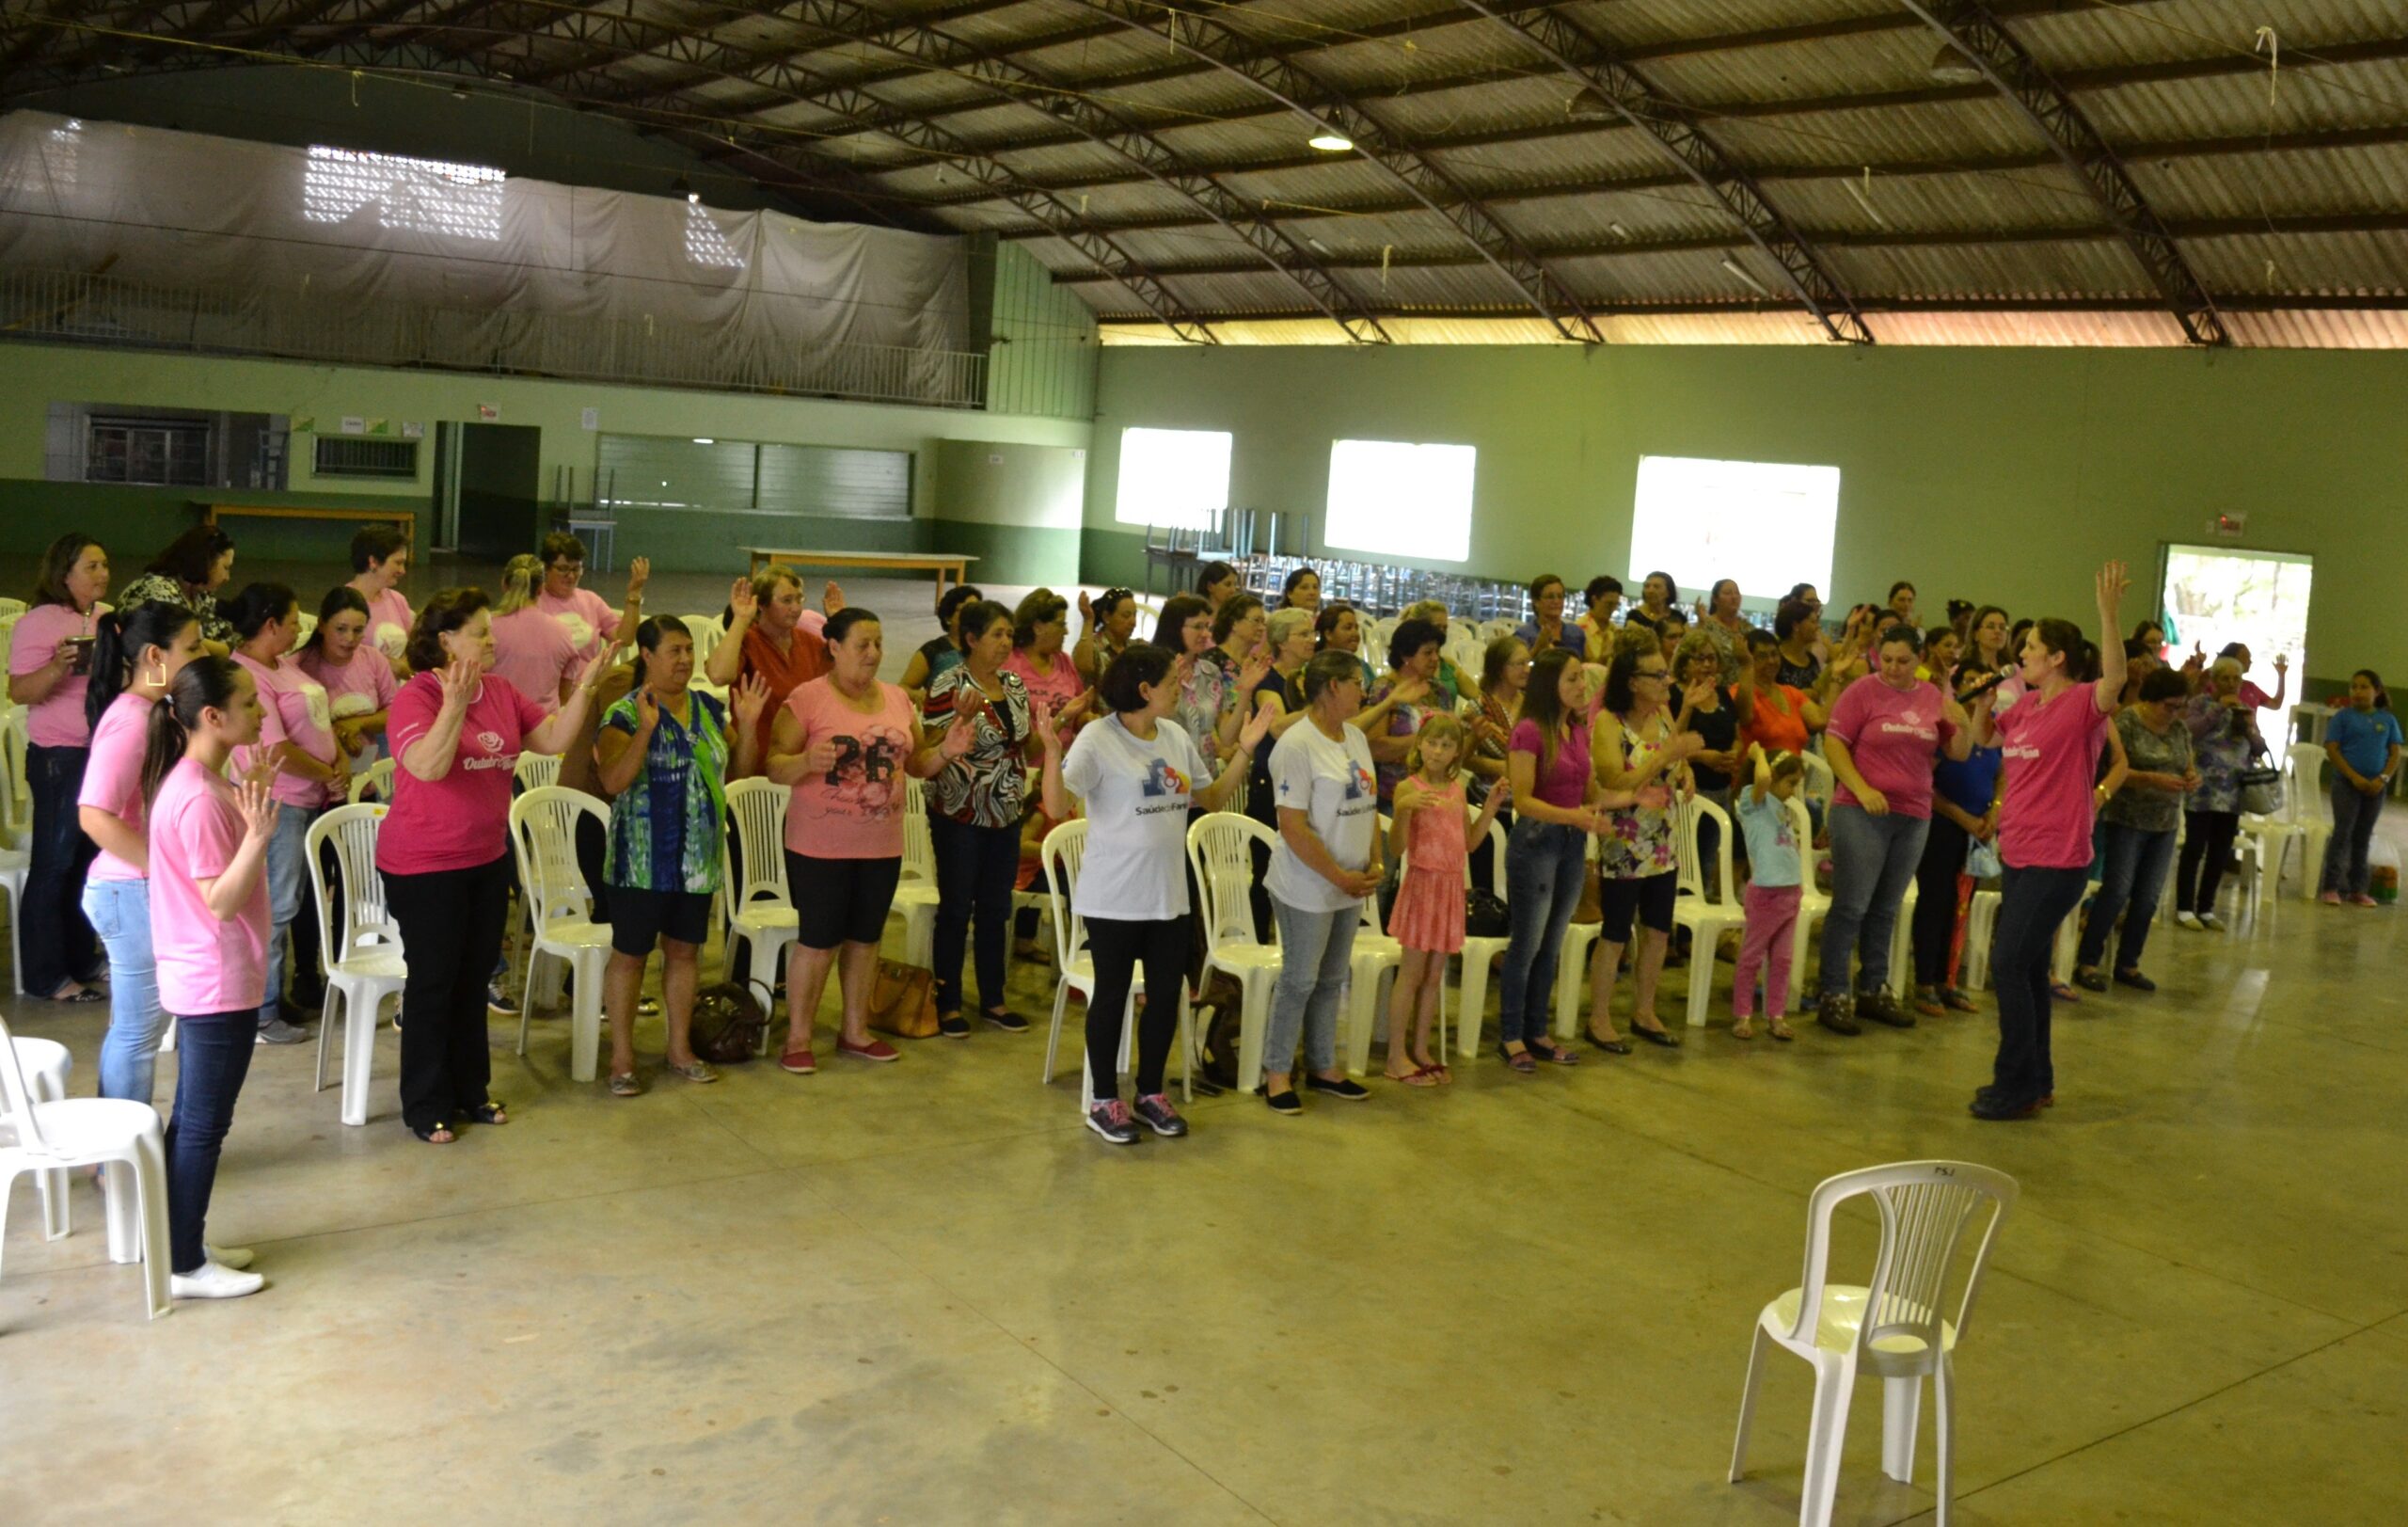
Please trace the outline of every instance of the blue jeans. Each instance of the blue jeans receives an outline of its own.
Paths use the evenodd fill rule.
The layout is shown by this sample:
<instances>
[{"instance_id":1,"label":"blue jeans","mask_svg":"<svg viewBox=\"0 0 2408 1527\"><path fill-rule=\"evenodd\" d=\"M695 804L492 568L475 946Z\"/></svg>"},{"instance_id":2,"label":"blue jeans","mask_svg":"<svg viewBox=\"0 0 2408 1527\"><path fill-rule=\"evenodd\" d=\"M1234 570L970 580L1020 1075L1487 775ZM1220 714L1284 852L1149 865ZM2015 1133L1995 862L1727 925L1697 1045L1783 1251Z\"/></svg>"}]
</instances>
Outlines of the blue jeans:
<instances>
[{"instance_id":1,"label":"blue jeans","mask_svg":"<svg viewBox=\"0 0 2408 1527\"><path fill-rule=\"evenodd\" d=\"M265 867L269 904L270 928L266 954L264 996L258 1014L261 1026L278 1018L290 945L289 930L302 904L301 889L306 874L306 835L322 810L295 807L287 803L281 807L268 849Z\"/></svg>"},{"instance_id":2,"label":"blue jeans","mask_svg":"<svg viewBox=\"0 0 2408 1527\"><path fill-rule=\"evenodd\" d=\"M2334 827L2323 859L2320 889L2347 896L2366 894L2369 882L2368 853L2372 832L2384 807L2384 795L2363 793L2337 775L2330 789Z\"/></svg>"},{"instance_id":3,"label":"blue jeans","mask_svg":"<svg viewBox=\"0 0 2408 1527\"><path fill-rule=\"evenodd\" d=\"M1586 834L1575 827L1523 818L1515 823L1505 852L1510 939L1501 962L1499 1043L1535 1043L1545 1038L1563 935L1580 899L1585 870ZM1477 1026L1479 1014L1463 1014L1459 1022Z\"/></svg>"},{"instance_id":4,"label":"blue jeans","mask_svg":"<svg viewBox=\"0 0 2408 1527\"><path fill-rule=\"evenodd\" d=\"M1929 819L1909 818L1893 811L1877 817L1852 803L1834 803L1828 817L1833 867L1831 903L1825 915L1818 990L1824 996L1848 994L1850 953L1858 958L1857 991L1870 993L1885 987L1895 924L1907 887L1915 880L1929 827Z\"/></svg>"},{"instance_id":5,"label":"blue jeans","mask_svg":"<svg viewBox=\"0 0 2408 1527\"><path fill-rule=\"evenodd\" d=\"M2100 889L2094 899L2078 946L2076 964L2086 970L2098 967L2119 914L2124 921L2116 950L2115 970L2125 972L2137 971L2166 874L2174 854L2176 833L2171 829L2154 831L2102 820L2103 875Z\"/></svg>"},{"instance_id":6,"label":"blue jeans","mask_svg":"<svg viewBox=\"0 0 2408 1527\"><path fill-rule=\"evenodd\" d=\"M164 1135L172 1272L185 1275L199 1269L205 1260L204 1227L223 1143L256 1046L257 1010L244 1010L223 1013L181 1015L178 1081L173 1111Z\"/></svg>"},{"instance_id":7,"label":"blue jeans","mask_svg":"<svg viewBox=\"0 0 2408 1527\"><path fill-rule=\"evenodd\" d=\"M32 810L29 863L21 904L11 909L18 920L22 987L28 994L46 997L70 981L95 977L100 962L92 930L76 898L99 849L80 829L76 802L89 749L27 745L24 768Z\"/></svg>"},{"instance_id":8,"label":"blue jeans","mask_svg":"<svg viewBox=\"0 0 2408 1527\"><path fill-rule=\"evenodd\" d=\"M2007 1105L2026 1105L2054 1092L2051 1047L2051 961L2057 929L2080 902L2088 885L2087 868L2022 868L2007 866L2003 872L2003 894L1994 930L1992 970L1996 989L2000 1041L1994 1063L1992 1092Z\"/></svg>"},{"instance_id":9,"label":"blue jeans","mask_svg":"<svg viewBox=\"0 0 2408 1527\"><path fill-rule=\"evenodd\" d=\"M1294 908L1275 896L1272 900L1278 927L1282 959L1281 971L1274 992L1262 1055L1264 1075L1284 1075L1292 1069L1301 1030L1307 1069L1319 1074L1337 1068L1336 1031L1338 1003L1350 976L1352 949L1362 915L1358 903L1330 914Z\"/></svg>"},{"instance_id":10,"label":"blue jeans","mask_svg":"<svg viewBox=\"0 0 2408 1527\"><path fill-rule=\"evenodd\" d=\"M99 1096L150 1103L153 1100L155 1059L169 1021L159 1002L152 946L148 880L87 880L81 907L106 949L112 1014L99 1058Z\"/></svg>"}]
</instances>

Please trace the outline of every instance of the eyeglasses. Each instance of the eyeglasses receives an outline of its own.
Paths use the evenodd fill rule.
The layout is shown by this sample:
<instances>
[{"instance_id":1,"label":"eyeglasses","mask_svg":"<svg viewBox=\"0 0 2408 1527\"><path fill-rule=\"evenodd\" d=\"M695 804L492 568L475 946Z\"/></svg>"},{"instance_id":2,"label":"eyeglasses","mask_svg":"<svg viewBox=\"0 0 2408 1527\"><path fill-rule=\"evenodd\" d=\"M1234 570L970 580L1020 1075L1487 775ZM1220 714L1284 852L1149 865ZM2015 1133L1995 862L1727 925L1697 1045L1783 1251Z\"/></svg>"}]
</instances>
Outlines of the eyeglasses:
<instances>
[{"instance_id":1,"label":"eyeglasses","mask_svg":"<svg viewBox=\"0 0 2408 1527\"><path fill-rule=\"evenodd\" d=\"M1634 669L1633 678L1669 679L1670 675L1668 669L1659 668L1656 669Z\"/></svg>"}]
</instances>

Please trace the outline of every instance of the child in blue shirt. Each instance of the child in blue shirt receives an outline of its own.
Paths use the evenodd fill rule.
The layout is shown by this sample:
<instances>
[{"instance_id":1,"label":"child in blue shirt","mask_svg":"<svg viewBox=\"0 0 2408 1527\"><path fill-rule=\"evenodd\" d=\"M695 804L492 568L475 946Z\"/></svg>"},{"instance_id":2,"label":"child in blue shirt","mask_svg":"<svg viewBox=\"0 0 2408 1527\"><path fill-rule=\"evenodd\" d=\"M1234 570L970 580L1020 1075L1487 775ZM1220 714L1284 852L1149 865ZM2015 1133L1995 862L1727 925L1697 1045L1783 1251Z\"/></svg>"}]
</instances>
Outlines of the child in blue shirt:
<instances>
[{"instance_id":1,"label":"child in blue shirt","mask_svg":"<svg viewBox=\"0 0 2408 1527\"><path fill-rule=\"evenodd\" d=\"M2362 669L2352 675L2350 708L2336 711L2327 727L2326 753L2337 772L2330 790L2334 830L2328 842L2321 873L2321 900L2325 904L2376 905L2368 891L2368 848L2387 787L2399 765L2403 740L2401 724L2390 709L2381 678L2371 670Z\"/></svg>"},{"instance_id":2,"label":"child in blue shirt","mask_svg":"<svg viewBox=\"0 0 2408 1527\"><path fill-rule=\"evenodd\" d=\"M1768 758L1760 745L1751 743L1745 762L1752 771L1752 782L1734 795L1734 810L1745 837L1751 875L1744 896L1745 923L1735 979L1733 1038L1746 1040L1753 1038L1752 1010L1759 969L1766 974L1767 1028L1774 1040L1788 1041L1795 1037L1785 1019L1795 928L1802 895L1803 862L1790 804L1802 781L1802 763L1797 755L1785 751Z\"/></svg>"}]
</instances>

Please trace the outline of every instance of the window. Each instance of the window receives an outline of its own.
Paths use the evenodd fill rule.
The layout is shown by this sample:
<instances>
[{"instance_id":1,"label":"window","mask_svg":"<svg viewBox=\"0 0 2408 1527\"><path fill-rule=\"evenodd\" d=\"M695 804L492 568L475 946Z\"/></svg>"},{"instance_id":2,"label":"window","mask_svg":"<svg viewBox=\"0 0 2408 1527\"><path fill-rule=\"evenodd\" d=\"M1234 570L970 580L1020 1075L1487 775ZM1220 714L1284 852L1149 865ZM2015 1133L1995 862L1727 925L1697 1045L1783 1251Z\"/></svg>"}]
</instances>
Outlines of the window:
<instances>
[{"instance_id":1,"label":"window","mask_svg":"<svg viewBox=\"0 0 2408 1527\"><path fill-rule=\"evenodd\" d=\"M689 202L687 209L684 247L687 259L697 265L736 270L744 270L746 261L721 231L708 211L700 205Z\"/></svg>"},{"instance_id":2,"label":"window","mask_svg":"<svg viewBox=\"0 0 2408 1527\"><path fill-rule=\"evenodd\" d=\"M1116 518L1118 523L1201 530L1208 528L1228 505L1232 437L1228 432L1131 427L1122 433Z\"/></svg>"},{"instance_id":3,"label":"window","mask_svg":"<svg viewBox=\"0 0 2408 1527\"><path fill-rule=\"evenodd\" d=\"M1456 562L1468 559L1477 450L1470 446L1339 439L1333 444L1323 541L1329 547Z\"/></svg>"},{"instance_id":4,"label":"window","mask_svg":"<svg viewBox=\"0 0 2408 1527\"><path fill-rule=\"evenodd\" d=\"M2271 693L2277 686L2273 665L2277 657L2286 658L2291 677L2305 674L2305 640L2313 580L2313 558L2305 555L2260 550L2172 544L2165 547L2159 609L2166 638L2165 656L2178 663L2195 647L2212 660L2233 642L2247 646L2252 660L2247 678ZM2288 687L2286 704L2300 698L2296 684Z\"/></svg>"},{"instance_id":5,"label":"window","mask_svg":"<svg viewBox=\"0 0 2408 1527\"><path fill-rule=\"evenodd\" d=\"M85 481L95 483L163 486L198 486L210 485L209 449L212 427L209 420L133 420L95 417L90 420L87 446Z\"/></svg>"},{"instance_id":6,"label":"window","mask_svg":"<svg viewBox=\"0 0 2408 1527\"><path fill-rule=\"evenodd\" d=\"M309 149L303 188L303 215L310 222L340 223L372 206L382 229L493 241L500 239L504 172L498 168L313 145Z\"/></svg>"},{"instance_id":7,"label":"window","mask_svg":"<svg viewBox=\"0 0 2408 1527\"><path fill-rule=\"evenodd\" d=\"M1656 569L1670 573L1685 594L1702 594L1721 578L1736 581L1744 596L1773 600L1801 581L1828 594L1841 476L1836 467L1647 455L1640 458L1635 497L1630 565L1635 579Z\"/></svg>"},{"instance_id":8,"label":"window","mask_svg":"<svg viewBox=\"0 0 2408 1527\"><path fill-rule=\"evenodd\" d=\"M314 439L313 470L316 476L415 481L418 474L418 441L321 435Z\"/></svg>"}]
</instances>

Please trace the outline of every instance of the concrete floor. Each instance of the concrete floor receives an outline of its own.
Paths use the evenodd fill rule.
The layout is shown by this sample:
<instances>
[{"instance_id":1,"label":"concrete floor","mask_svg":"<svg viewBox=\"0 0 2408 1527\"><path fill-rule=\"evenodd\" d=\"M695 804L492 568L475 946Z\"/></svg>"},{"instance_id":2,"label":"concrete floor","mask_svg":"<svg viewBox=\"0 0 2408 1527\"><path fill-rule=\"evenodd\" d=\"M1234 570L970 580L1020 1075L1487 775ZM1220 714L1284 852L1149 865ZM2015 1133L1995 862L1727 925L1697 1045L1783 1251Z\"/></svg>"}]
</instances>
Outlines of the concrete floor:
<instances>
[{"instance_id":1,"label":"concrete floor","mask_svg":"<svg viewBox=\"0 0 2408 1527\"><path fill-rule=\"evenodd\" d=\"M266 1292L145 1322L135 1269L107 1265L93 1189L74 1189L75 1234L43 1244L29 1187L13 1198L0 1298L0 1521L1489 1522L1777 1523L1796 1519L1810 1387L1803 1363L1774 1360L1745 1485L1723 1481L1753 1313L1798 1277L1807 1193L1826 1174L1890 1159L1958 1156L2009 1170L2024 1187L1961 1352L1957 1522L2390 1523L2408 1496L2408 1187L2398 1102L2408 1087L2398 915L2282 903L2245 936L2161 932L2147 965L2164 989L2059 1010L2060 1105L2036 1122L1983 1126L1963 1113L1991 1053L1987 1014L1845 1040L1808 1027L1794 1046L1730 1040L1726 1001L1689 1044L1517 1079L1491 1058L1460 1067L1457 1085L1275 1118L1248 1097L1196 1101L1191 1138L1108 1150L1079 1125L1075 1073L1038 1088L1043 1033L915 1042L892 1068L830 1060L816 1078L740 1066L709 1089L663 1078L632 1103L566 1080L566 1024L539 1019L524 1060L495 1025L496 1086L515 1118L433 1150L404 1133L391 1095L396 1036L380 1036L372 1123L345 1130L305 1046L260 1052L229 1145L211 1236L258 1248ZM1881 1476L1877 1387L1859 1392L1836 1519L1877 1524L1931 1519L1929 1423L1912 1487ZM11 1024L69 1042L86 1092L103 1017L10 1000ZM1015 1006L1041 1022L1051 1001L1045 967L1014 965Z\"/></svg>"}]
</instances>

